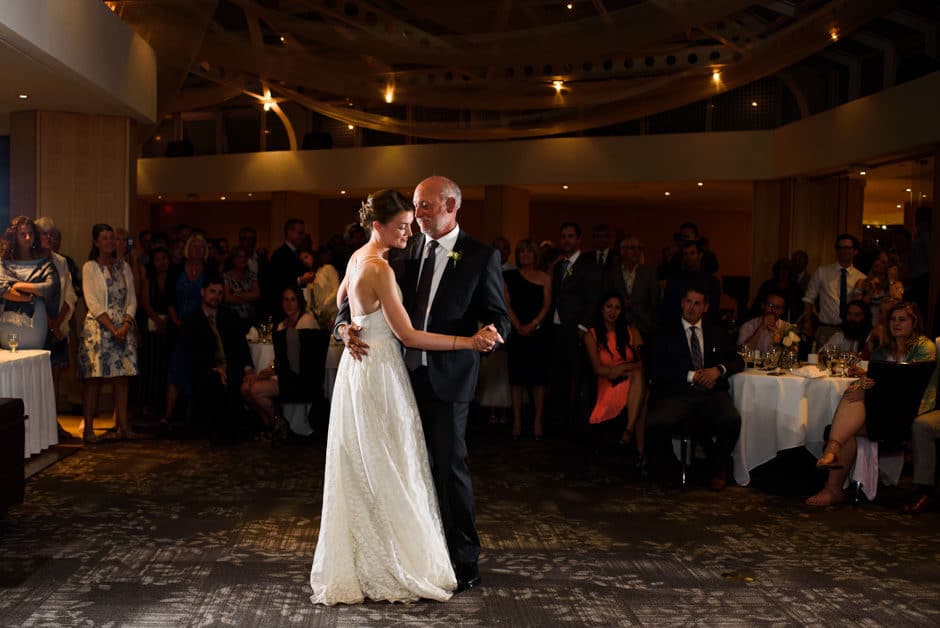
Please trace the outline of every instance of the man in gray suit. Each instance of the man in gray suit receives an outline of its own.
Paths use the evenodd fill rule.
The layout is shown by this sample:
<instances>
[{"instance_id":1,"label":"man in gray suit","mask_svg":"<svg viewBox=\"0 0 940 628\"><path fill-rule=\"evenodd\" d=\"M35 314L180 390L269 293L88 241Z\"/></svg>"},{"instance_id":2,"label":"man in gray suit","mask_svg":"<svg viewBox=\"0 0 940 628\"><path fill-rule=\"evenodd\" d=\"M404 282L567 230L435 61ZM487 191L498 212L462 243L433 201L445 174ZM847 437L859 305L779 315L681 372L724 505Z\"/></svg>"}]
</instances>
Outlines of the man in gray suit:
<instances>
[{"instance_id":1,"label":"man in gray suit","mask_svg":"<svg viewBox=\"0 0 940 628\"><path fill-rule=\"evenodd\" d=\"M645 338L649 338L657 324L656 316L660 307L660 288L657 277L656 269L641 263L643 258L643 246L637 237L629 235L620 241L620 263L605 272L604 281L605 291L617 291L624 297L628 318L640 331Z\"/></svg>"}]
</instances>

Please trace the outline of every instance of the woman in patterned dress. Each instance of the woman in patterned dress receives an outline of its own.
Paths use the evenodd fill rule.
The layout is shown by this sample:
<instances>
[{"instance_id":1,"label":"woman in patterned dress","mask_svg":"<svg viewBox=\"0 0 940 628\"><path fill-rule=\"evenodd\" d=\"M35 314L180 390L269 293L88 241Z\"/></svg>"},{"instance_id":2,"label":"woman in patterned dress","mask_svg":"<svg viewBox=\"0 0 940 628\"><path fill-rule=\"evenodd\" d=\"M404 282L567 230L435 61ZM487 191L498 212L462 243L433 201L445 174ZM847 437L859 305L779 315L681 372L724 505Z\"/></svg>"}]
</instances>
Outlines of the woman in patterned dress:
<instances>
[{"instance_id":1,"label":"woman in patterned dress","mask_svg":"<svg viewBox=\"0 0 940 628\"><path fill-rule=\"evenodd\" d=\"M99 223L93 226L92 235L93 242L89 258L82 269L84 297L88 312L85 319L78 353L80 377L84 378L84 425L83 438L86 443L96 443L93 423L97 410L98 397L102 381L107 379L113 386L115 420L118 438L130 438L134 436L128 424L128 378L137 374L137 351L134 324L137 305L132 269L125 261L116 257L115 233L111 226Z\"/></svg>"}]
</instances>

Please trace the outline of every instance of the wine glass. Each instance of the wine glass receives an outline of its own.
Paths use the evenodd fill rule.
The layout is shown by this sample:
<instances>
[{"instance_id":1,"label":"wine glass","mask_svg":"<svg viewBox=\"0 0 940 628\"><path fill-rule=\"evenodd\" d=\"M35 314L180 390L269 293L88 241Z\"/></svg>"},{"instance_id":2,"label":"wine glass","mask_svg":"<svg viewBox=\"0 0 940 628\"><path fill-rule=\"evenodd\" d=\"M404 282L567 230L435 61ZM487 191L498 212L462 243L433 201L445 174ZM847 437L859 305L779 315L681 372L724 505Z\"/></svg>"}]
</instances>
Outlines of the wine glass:
<instances>
[{"instance_id":1,"label":"wine glass","mask_svg":"<svg viewBox=\"0 0 940 628\"><path fill-rule=\"evenodd\" d=\"M16 352L19 344L18 334L14 333L9 333L7 337L8 345L12 352Z\"/></svg>"}]
</instances>

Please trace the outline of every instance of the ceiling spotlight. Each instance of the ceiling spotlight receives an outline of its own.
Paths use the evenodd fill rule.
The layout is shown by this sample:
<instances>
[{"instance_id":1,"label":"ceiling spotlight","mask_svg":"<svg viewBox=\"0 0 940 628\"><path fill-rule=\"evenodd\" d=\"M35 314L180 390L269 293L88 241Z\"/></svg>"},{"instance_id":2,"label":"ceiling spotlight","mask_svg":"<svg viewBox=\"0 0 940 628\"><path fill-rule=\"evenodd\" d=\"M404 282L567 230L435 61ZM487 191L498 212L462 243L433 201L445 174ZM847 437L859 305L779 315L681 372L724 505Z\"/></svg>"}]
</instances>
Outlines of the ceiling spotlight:
<instances>
[{"instance_id":1,"label":"ceiling spotlight","mask_svg":"<svg viewBox=\"0 0 940 628\"><path fill-rule=\"evenodd\" d=\"M871 229L872 225L870 224L866 224L868 225L865 225L866 230L867 229Z\"/></svg>"},{"instance_id":2,"label":"ceiling spotlight","mask_svg":"<svg viewBox=\"0 0 940 628\"><path fill-rule=\"evenodd\" d=\"M394 99L394 87L391 85L387 85L384 95L384 99L386 103L392 103Z\"/></svg>"},{"instance_id":3,"label":"ceiling spotlight","mask_svg":"<svg viewBox=\"0 0 940 628\"><path fill-rule=\"evenodd\" d=\"M286 40L284 36L280 36L280 40L283 44Z\"/></svg>"},{"instance_id":4,"label":"ceiling spotlight","mask_svg":"<svg viewBox=\"0 0 940 628\"><path fill-rule=\"evenodd\" d=\"M564 86L564 82L561 80L556 80L552 82L553 89L554 88L556 92L556 93L560 93L562 90Z\"/></svg>"},{"instance_id":5,"label":"ceiling spotlight","mask_svg":"<svg viewBox=\"0 0 940 628\"><path fill-rule=\"evenodd\" d=\"M758 102L756 101L752 101L751 104L752 108L754 108L758 107Z\"/></svg>"},{"instance_id":6,"label":"ceiling spotlight","mask_svg":"<svg viewBox=\"0 0 940 628\"><path fill-rule=\"evenodd\" d=\"M881 226L882 230L887 230L887 225L883 225Z\"/></svg>"},{"instance_id":7,"label":"ceiling spotlight","mask_svg":"<svg viewBox=\"0 0 940 628\"><path fill-rule=\"evenodd\" d=\"M340 191L341 195L345 195L347 193L346 190L342 190Z\"/></svg>"},{"instance_id":8,"label":"ceiling spotlight","mask_svg":"<svg viewBox=\"0 0 940 628\"><path fill-rule=\"evenodd\" d=\"M157 195L157 199L160 200L162 200L163 196L161 195Z\"/></svg>"},{"instance_id":9,"label":"ceiling spotlight","mask_svg":"<svg viewBox=\"0 0 940 628\"><path fill-rule=\"evenodd\" d=\"M227 200L226 199L226 196L222 195L224 196L220 196L220 200L223 201Z\"/></svg>"},{"instance_id":10,"label":"ceiling spotlight","mask_svg":"<svg viewBox=\"0 0 940 628\"><path fill-rule=\"evenodd\" d=\"M913 191L912 190L911 188L907 188L906 187L905 192L909 193Z\"/></svg>"},{"instance_id":11,"label":"ceiling spotlight","mask_svg":"<svg viewBox=\"0 0 940 628\"><path fill-rule=\"evenodd\" d=\"M19 94L19 99L24 100L28 99L28 94Z\"/></svg>"},{"instance_id":12,"label":"ceiling spotlight","mask_svg":"<svg viewBox=\"0 0 940 628\"><path fill-rule=\"evenodd\" d=\"M270 111L272 107L272 103L270 102L264 102L263 106L263 110L266 112Z\"/></svg>"},{"instance_id":13,"label":"ceiling spotlight","mask_svg":"<svg viewBox=\"0 0 940 628\"><path fill-rule=\"evenodd\" d=\"M704 185L705 184L701 181L697 182L697 184L698 187L703 187Z\"/></svg>"},{"instance_id":14,"label":"ceiling spotlight","mask_svg":"<svg viewBox=\"0 0 940 628\"><path fill-rule=\"evenodd\" d=\"M860 170L858 175L865 176L867 175L867 171L865 170Z\"/></svg>"},{"instance_id":15,"label":"ceiling spotlight","mask_svg":"<svg viewBox=\"0 0 940 628\"><path fill-rule=\"evenodd\" d=\"M565 190L569 189L569 186L566 184L565 184L561 187Z\"/></svg>"},{"instance_id":16,"label":"ceiling spotlight","mask_svg":"<svg viewBox=\"0 0 940 628\"><path fill-rule=\"evenodd\" d=\"M664 193L665 196L669 196L672 194L668 191L667 191L665 192Z\"/></svg>"},{"instance_id":17,"label":"ceiling spotlight","mask_svg":"<svg viewBox=\"0 0 940 628\"><path fill-rule=\"evenodd\" d=\"M714 70L712 75L712 79L716 84L721 82L721 72L718 70Z\"/></svg>"},{"instance_id":18,"label":"ceiling spotlight","mask_svg":"<svg viewBox=\"0 0 940 628\"><path fill-rule=\"evenodd\" d=\"M350 124L348 124L347 127L348 130L354 130L354 125Z\"/></svg>"},{"instance_id":19,"label":"ceiling spotlight","mask_svg":"<svg viewBox=\"0 0 940 628\"><path fill-rule=\"evenodd\" d=\"M830 39L833 41L838 41L839 37L839 32L837 28L834 28L830 29Z\"/></svg>"},{"instance_id":20,"label":"ceiling spotlight","mask_svg":"<svg viewBox=\"0 0 940 628\"><path fill-rule=\"evenodd\" d=\"M897 203L896 208L901 209L902 207L902 205Z\"/></svg>"},{"instance_id":21,"label":"ceiling spotlight","mask_svg":"<svg viewBox=\"0 0 940 628\"><path fill-rule=\"evenodd\" d=\"M160 142L162 138L161 137L160 135L155 135L153 139L158 142Z\"/></svg>"},{"instance_id":22,"label":"ceiling spotlight","mask_svg":"<svg viewBox=\"0 0 940 628\"><path fill-rule=\"evenodd\" d=\"M566 7L569 11L572 10L573 10L573 3L568 3L567 2Z\"/></svg>"},{"instance_id":23,"label":"ceiling spotlight","mask_svg":"<svg viewBox=\"0 0 940 628\"><path fill-rule=\"evenodd\" d=\"M253 193L249 192L247 195L248 197L252 197L253 195Z\"/></svg>"},{"instance_id":24,"label":"ceiling spotlight","mask_svg":"<svg viewBox=\"0 0 940 628\"><path fill-rule=\"evenodd\" d=\"M927 197L927 195L926 194L922 194L921 198L926 199Z\"/></svg>"}]
</instances>

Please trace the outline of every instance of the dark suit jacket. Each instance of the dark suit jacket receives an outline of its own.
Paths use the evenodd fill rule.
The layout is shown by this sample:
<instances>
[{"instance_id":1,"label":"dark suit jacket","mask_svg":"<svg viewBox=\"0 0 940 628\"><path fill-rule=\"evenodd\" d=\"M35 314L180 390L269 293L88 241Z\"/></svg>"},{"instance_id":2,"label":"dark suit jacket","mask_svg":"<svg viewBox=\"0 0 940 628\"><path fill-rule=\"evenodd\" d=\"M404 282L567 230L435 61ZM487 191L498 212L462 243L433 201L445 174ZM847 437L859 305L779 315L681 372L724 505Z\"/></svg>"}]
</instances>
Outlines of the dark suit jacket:
<instances>
[{"instance_id":1,"label":"dark suit jacket","mask_svg":"<svg viewBox=\"0 0 940 628\"><path fill-rule=\"evenodd\" d=\"M562 270L564 258L558 259L553 270L553 280L552 309L549 315L553 320L555 311L557 311L563 327L574 329L580 324L589 329L594 320L597 301L600 297L601 273L594 256L582 252L574 264L570 266L567 273Z\"/></svg>"},{"instance_id":2,"label":"dark suit jacket","mask_svg":"<svg viewBox=\"0 0 940 628\"><path fill-rule=\"evenodd\" d=\"M691 356L686 332L680 320L660 329L651 341L647 354L649 358L648 372L651 379L653 394L657 396L675 396L701 394L709 392L693 388L687 381L688 372L693 370ZM702 326L703 363L706 369L722 364L726 370L726 374L718 380L713 391L728 391L728 377L743 370L744 366L743 360L737 354L733 340L718 326L703 321Z\"/></svg>"},{"instance_id":3,"label":"dark suit jacket","mask_svg":"<svg viewBox=\"0 0 940 628\"><path fill-rule=\"evenodd\" d=\"M448 260L426 321L426 331L448 335L471 336L477 332L479 323L494 325L505 340L509 335L511 323L505 306L500 256L496 250L474 239L461 229L453 251L460 254L460 260ZM435 393L441 400L455 402L470 402L473 398L479 371L480 353L473 351L429 351L427 355L430 380ZM405 310L412 312L416 295L422 254L426 240L422 233L411 237L405 249L390 252L390 262L402 291Z\"/></svg>"},{"instance_id":4,"label":"dark suit jacket","mask_svg":"<svg viewBox=\"0 0 940 628\"><path fill-rule=\"evenodd\" d=\"M620 266L620 262L621 260L619 252L615 247L611 247L608 251L606 258L602 264L597 261L597 255L598 251L594 250L587 253L582 253L582 255L587 255L591 257L599 268L600 272L604 274L611 270Z\"/></svg>"},{"instance_id":5,"label":"dark suit jacket","mask_svg":"<svg viewBox=\"0 0 940 628\"><path fill-rule=\"evenodd\" d=\"M214 365L214 359L216 352L216 342L203 309L201 306L183 318L182 337L186 354L194 381L198 383L200 379L206 377ZM243 378L245 367L253 367L249 348L243 332L243 326L239 318L226 308L220 308L217 312L217 325L222 341L226 360L228 383L229 388L237 387Z\"/></svg>"},{"instance_id":6,"label":"dark suit jacket","mask_svg":"<svg viewBox=\"0 0 940 628\"><path fill-rule=\"evenodd\" d=\"M656 269L643 264L638 265L635 271L633 292L629 294L623 276L622 266L619 264L605 273L603 284L604 292L613 291L622 295L629 303L627 310L628 320L635 325L646 338L652 333L659 315L661 297Z\"/></svg>"},{"instance_id":7,"label":"dark suit jacket","mask_svg":"<svg viewBox=\"0 0 940 628\"><path fill-rule=\"evenodd\" d=\"M660 324L667 325L678 321L681 317L681 303L687 286L693 283L697 284L707 291L709 299L709 309L705 316L708 321L717 322L720 317L720 306L721 286L719 280L709 273L702 271L687 271L683 270L672 275L667 282L663 292Z\"/></svg>"},{"instance_id":8,"label":"dark suit jacket","mask_svg":"<svg viewBox=\"0 0 940 628\"><path fill-rule=\"evenodd\" d=\"M297 254L288 247L286 242L274 251L265 271L265 284L268 289L265 300L273 312L280 312L280 301L283 290L290 285L296 285L298 276L304 274L305 269Z\"/></svg>"}]
</instances>

